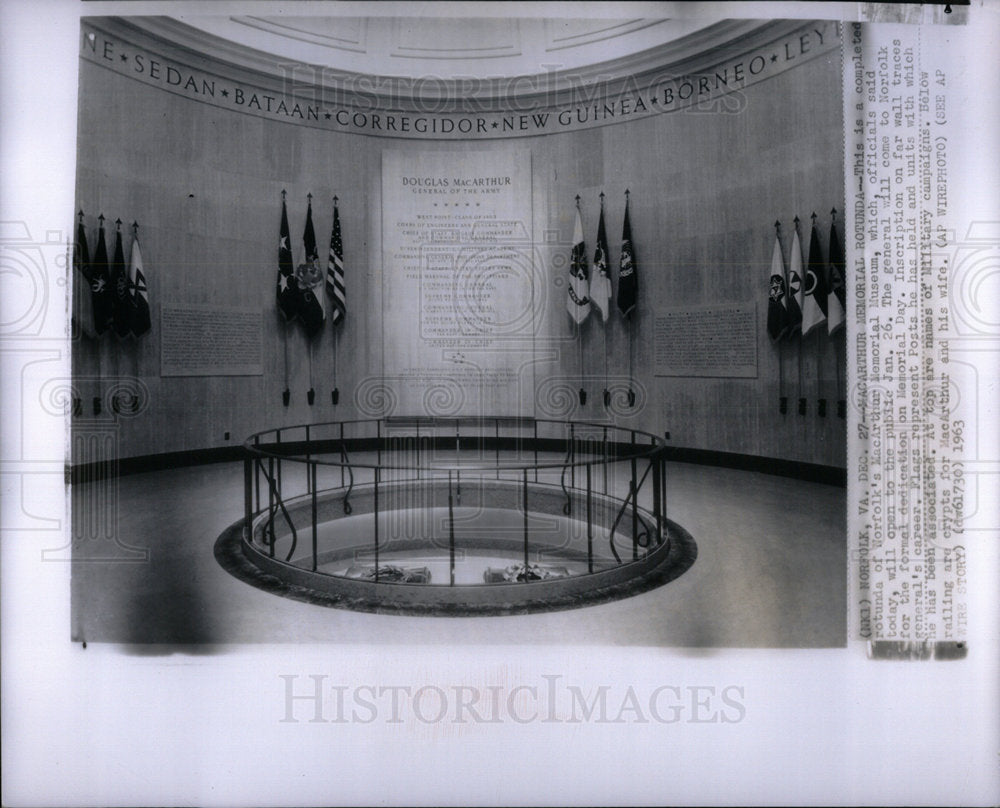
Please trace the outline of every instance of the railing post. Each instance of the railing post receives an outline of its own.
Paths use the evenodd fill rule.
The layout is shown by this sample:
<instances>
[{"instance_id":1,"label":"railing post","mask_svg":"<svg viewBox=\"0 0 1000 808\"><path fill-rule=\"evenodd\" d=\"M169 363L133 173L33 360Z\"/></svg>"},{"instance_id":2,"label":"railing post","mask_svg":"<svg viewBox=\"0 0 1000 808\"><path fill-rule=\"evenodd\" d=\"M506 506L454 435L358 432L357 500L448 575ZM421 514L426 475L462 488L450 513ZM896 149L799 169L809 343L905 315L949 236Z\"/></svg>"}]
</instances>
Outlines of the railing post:
<instances>
[{"instance_id":1,"label":"railing post","mask_svg":"<svg viewBox=\"0 0 1000 808\"><path fill-rule=\"evenodd\" d=\"M253 461L248 452L244 459L244 509L245 513L244 532L245 541L252 541L253 490L253 482L252 478L253 474L252 465Z\"/></svg>"},{"instance_id":2,"label":"railing post","mask_svg":"<svg viewBox=\"0 0 1000 808\"><path fill-rule=\"evenodd\" d=\"M268 457L268 491L269 499L268 512L269 516L268 520L269 540L269 554L273 559L275 550L274 517L274 499L275 489L274 466L274 457Z\"/></svg>"},{"instance_id":3,"label":"railing post","mask_svg":"<svg viewBox=\"0 0 1000 808\"><path fill-rule=\"evenodd\" d=\"M256 461L254 463L254 483L256 499L256 507L253 512L259 512L261 509L261 503L259 487L259 467ZM255 448L259 448L259 436L254 436L254 444Z\"/></svg>"},{"instance_id":4,"label":"railing post","mask_svg":"<svg viewBox=\"0 0 1000 808\"><path fill-rule=\"evenodd\" d=\"M449 527L449 548L450 570L450 585L454 587L455 581L455 546L454 523L453 507L452 484L452 479L451 470L448 473L448 505Z\"/></svg>"},{"instance_id":5,"label":"railing post","mask_svg":"<svg viewBox=\"0 0 1000 808\"><path fill-rule=\"evenodd\" d=\"M533 442L534 464L534 481L538 483L538 424L537 419L533 419Z\"/></svg>"},{"instance_id":6,"label":"railing post","mask_svg":"<svg viewBox=\"0 0 1000 808\"><path fill-rule=\"evenodd\" d=\"M523 510L524 514L523 527L524 532L523 543L525 575L525 582L528 583L529 553L529 532L528 509L528 471L525 467L523 470Z\"/></svg>"},{"instance_id":7,"label":"railing post","mask_svg":"<svg viewBox=\"0 0 1000 808\"><path fill-rule=\"evenodd\" d=\"M588 572L593 573L593 536L592 513L592 492L591 465L589 462L586 467L586 482L587 486L586 499L587 542L588 566Z\"/></svg>"},{"instance_id":8,"label":"railing post","mask_svg":"<svg viewBox=\"0 0 1000 808\"><path fill-rule=\"evenodd\" d=\"M570 485L571 490L575 488L575 424L571 422L570 425L570 478L571 476Z\"/></svg>"},{"instance_id":9,"label":"railing post","mask_svg":"<svg viewBox=\"0 0 1000 808\"><path fill-rule=\"evenodd\" d=\"M661 482L662 489L661 498L663 515L665 521L667 518L667 494L666 453L666 447L665 444L661 453L661 467L662 465Z\"/></svg>"},{"instance_id":10,"label":"railing post","mask_svg":"<svg viewBox=\"0 0 1000 808\"><path fill-rule=\"evenodd\" d=\"M312 495L311 499L312 543L312 571L316 572L318 563L317 554L318 537L317 532L317 487L316 483L317 471L317 464L310 462L307 466L307 475L311 476L311 491Z\"/></svg>"},{"instance_id":11,"label":"railing post","mask_svg":"<svg viewBox=\"0 0 1000 808\"><path fill-rule=\"evenodd\" d=\"M380 467L377 466L374 471L374 553L375 583L378 583L379 577L379 496Z\"/></svg>"},{"instance_id":12,"label":"railing post","mask_svg":"<svg viewBox=\"0 0 1000 808\"><path fill-rule=\"evenodd\" d=\"M603 455L604 459L603 470L603 494L607 497L608 491L608 462L607 427L603 426Z\"/></svg>"},{"instance_id":13,"label":"railing post","mask_svg":"<svg viewBox=\"0 0 1000 808\"><path fill-rule=\"evenodd\" d=\"M305 425L306 453L306 492L309 493L312 489L312 485L313 477L310 471L311 452L310 429L310 425Z\"/></svg>"},{"instance_id":14,"label":"railing post","mask_svg":"<svg viewBox=\"0 0 1000 808\"><path fill-rule=\"evenodd\" d=\"M277 452L277 477L276 484L278 493L280 494L282 487L282 470L280 446L281 442L281 431L279 428L276 432L276 443L278 444L279 448ZM271 480L274 480L273 476Z\"/></svg>"},{"instance_id":15,"label":"railing post","mask_svg":"<svg viewBox=\"0 0 1000 808\"><path fill-rule=\"evenodd\" d=\"M638 504L637 500L638 496L636 478L637 473L636 466L636 460L634 452L634 432L633 434L631 468L630 492L632 503L632 532L633 560L638 560Z\"/></svg>"}]
</instances>

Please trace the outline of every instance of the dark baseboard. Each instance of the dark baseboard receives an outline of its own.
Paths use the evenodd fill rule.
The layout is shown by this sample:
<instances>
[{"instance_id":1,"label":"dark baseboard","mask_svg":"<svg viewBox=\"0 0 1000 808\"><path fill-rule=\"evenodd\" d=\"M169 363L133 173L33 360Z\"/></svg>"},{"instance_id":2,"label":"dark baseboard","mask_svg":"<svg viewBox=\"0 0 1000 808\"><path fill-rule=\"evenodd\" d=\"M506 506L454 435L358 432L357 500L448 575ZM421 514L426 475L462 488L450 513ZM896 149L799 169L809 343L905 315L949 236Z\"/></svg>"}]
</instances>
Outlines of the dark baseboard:
<instances>
[{"instance_id":1,"label":"dark baseboard","mask_svg":"<svg viewBox=\"0 0 1000 808\"><path fill-rule=\"evenodd\" d=\"M665 452L668 461L721 467L752 471L842 487L846 487L847 473L845 468L788 460L716 451L667 446ZM113 459L100 462L75 465L68 468L67 478L74 484L119 476L216 463L242 461L245 456L243 446L228 446ZM375 451L376 439L347 440L351 451ZM565 445L559 440L539 439L539 451L562 451ZM515 450L522 447L522 441L501 437L500 450ZM454 446L454 438L438 438L433 441L435 451L442 451ZM322 441L312 449L331 453L339 444L333 441ZM282 444L282 449L287 452L305 451L305 445L300 443ZM462 439L462 449L472 449L482 445L478 441ZM628 444L610 444L611 453L625 453ZM492 451L494 440L488 437L488 446Z\"/></svg>"},{"instance_id":2,"label":"dark baseboard","mask_svg":"<svg viewBox=\"0 0 1000 808\"><path fill-rule=\"evenodd\" d=\"M797 461L707 450L672 447L666 447L666 458L672 462L681 462L746 470L842 487L846 487L847 477L847 470L843 468Z\"/></svg>"}]
</instances>

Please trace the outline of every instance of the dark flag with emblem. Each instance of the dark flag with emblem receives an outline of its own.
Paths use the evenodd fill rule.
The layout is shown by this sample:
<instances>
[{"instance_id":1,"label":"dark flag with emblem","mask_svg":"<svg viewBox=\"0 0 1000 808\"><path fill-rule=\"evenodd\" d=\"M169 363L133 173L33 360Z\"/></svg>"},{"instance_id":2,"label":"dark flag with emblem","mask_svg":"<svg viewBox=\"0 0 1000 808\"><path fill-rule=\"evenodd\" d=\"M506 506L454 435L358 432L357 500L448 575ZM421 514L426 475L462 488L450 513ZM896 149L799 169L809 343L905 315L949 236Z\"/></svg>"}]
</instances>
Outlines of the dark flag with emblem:
<instances>
[{"instance_id":1,"label":"dark flag with emblem","mask_svg":"<svg viewBox=\"0 0 1000 808\"><path fill-rule=\"evenodd\" d=\"M593 304L600 313L603 322L607 322L610 312L611 284L608 271L608 245L606 233L602 194L602 204L599 221L597 240L594 259L594 271L590 285L590 296Z\"/></svg>"},{"instance_id":2,"label":"dark flag with emblem","mask_svg":"<svg viewBox=\"0 0 1000 808\"><path fill-rule=\"evenodd\" d=\"M81 210L81 220L78 224L76 240L73 251L73 261L74 275L73 279L74 301L74 310L73 315L76 326L80 333L92 338L98 333L95 327L91 286L92 280L90 263L89 248L83 223Z\"/></svg>"},{"instance_id":3,"label":"dark flag with emblem","mask_svg":"<svg viewBox=\"0 0 1000 808\"><path fill-rule=\"evenodd\" d=\"M844 325L846 306L846 296L844 282L846 267L835 224L831 222L829 249L829 278L827 303L828 323L828 333L833 334L836 330Z\"/></svg>"},{"instance_id":4,"label":"dark flag with emblem","mask_svg":"<svg viewBox=\"0 0 1000 808\"><path fill-rule=\"evenodd\" d=\"M114 305L111 288L111 277L102 216L100 222L98 242L91 268L91 295L95 333L100 336L112 327L114 318Z\"/></svg>"},{"instance_id":5,"label":"dark flag with emblem","mask_svg":"<svg viewBox=\"0 0 1000 808\"><path fill-rule=\"evenodd\" d=\"M577 323L582 323L589 314L590 307L588 269L583 232L582 221L579 209L577 207L571 255L570 275L567 302L567 309L572 319Z\"/></svg>"},{"instance_id":6,"label":"dark flag with emblem","mask_svg":"<svg viewBox=\"0 0 1000 808\"><path fill-rule=\"evenodd\" d=\"M146 280L143 270L142 256L137 236L134 234L131 249L128 275L129 280L131 307L131 331L137 337L141 336L149 331L151 327L150 313Z\"/></svg>"},{"instance_id":7,"label":"dark flag with emblem","mask_svg":"<svg viewBox=\"0 0 1000 808\"><path fill-rule=\"evenodd\" d=\"M796 332L801 330L803 295L803 287L802 250L797 228L793 232L793 238L789 266L787 303L788 317L788 327L786 333L790 339Z\"/></svg>"},{"instance_id":8,"label":"dark flag with emblem","mask_svg":"<svg viewBox=\"0 0 1000 808\"><path fill-rule=\"evenodd\" d=\"M769 285L767 329L772 340L779 340L785 335L789 327L789 322L783 258L779 240L776 233L770 270Z\"/></svg>"},{"instance_id":9,"label":"dark flag with emblem","mask_svg":"<svg viewBox=\"0 0 1000 808\"><path fill-rule=\"evenodd\" d=\"M326 279L326 290L332 301L333 307L331 314L331 321L335 325L342 321L346 315L346 292L343 255L343 249L339 211L335 201Z\"/></svg>"},{"instance_id":10,"label":"dark flag with emblem","mask_svg":"<svg viewBox=\"0 0 1000 808\"><path fill-rule=\"evenodd\" d=\"M305 227L303 237L306 261L297 268L295 277L299 290L299 317L308 337L313 338L322 328L325 321L325 312L322 295L317 294L323 282L323 276L318 259L318 254L310 201L308 207Z\"/></svg>"},{"instance_id":11,"label":"dark flag with emblem","mask_svg":"<svg viewBox=\"0 0 1000 808\"><path fill-rule=\"evenodd\" d=\"M131 304L127 266L125 262L120 227L121 223L119 218L117 225L114 253L111 269L111 286L112 290L114 329L118 337L127 337L131 332L132 319Z\"/></svg>"},{"instance_id":12,"label":"dark flag with emblem","mask_svg":"<svg viewBox=\"0 0 1000 808\"><path fill-rule=\"evenodd\" d=\"M279 310L286 322L295 318L299 311L299 296L298 287L295 282L293 261L290 243L290 234L287 216L286 205L283 198L279 240L278 272L277 277L276 297Z\"/></svg>"},{"instance_id":13,"label":"dark flag with emblem","mask_svg":"<svg viewBox=\"0 0 1000 808\"><path fill-rule=\"evenodd\" d=\"M804 301L802 312L802 332L803 336L807 335L812 329L826 320L827 310L826 268L822 257L817 229L813 223L810 236L810 243L805 276Z\"/></svg>"},{"instance_id":14,"label":"dark flag with emblem","mask_svg":"<svg viewBox=\"0 0 1000 808\"><path fill-rule=\"evenodd\" d=\"M636 305L638 285L637 280L637 266L632 239L629 209L629 202L627 199L624 219L617 294L617 305L623 316L629 318Z\"/></svg>"}]
</instances>

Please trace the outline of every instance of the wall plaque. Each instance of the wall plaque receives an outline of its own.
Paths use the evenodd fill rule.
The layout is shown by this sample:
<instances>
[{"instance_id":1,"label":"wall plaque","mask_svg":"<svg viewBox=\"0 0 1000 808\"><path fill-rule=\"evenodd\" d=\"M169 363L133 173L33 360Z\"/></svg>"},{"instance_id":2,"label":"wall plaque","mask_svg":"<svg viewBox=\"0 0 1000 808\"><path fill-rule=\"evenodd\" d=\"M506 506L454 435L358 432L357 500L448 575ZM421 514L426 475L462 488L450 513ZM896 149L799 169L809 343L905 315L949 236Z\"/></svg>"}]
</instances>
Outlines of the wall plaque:
<instances>
[{"instance_id":1,"label":"wall plaque","mask_svg":"<svg viewBox=\"0 0 1000 808\"><path fill-rule=\"evenodd\" d=\"M258 309L222 309L205 306L162 306L160 317L160 376L262 375L262 312Z\"/></svg>"},{"instance_id":2,"label":"wall plaque","mask_svg":"<svg viewBox=\"0 0 1000 808\"><path fill-rule=\"evenodd\" d=\"M654 324L654 351L655 375L662 376L732 377L751 378L757 377L757 353L758 323L756 303L746 304L717 304L661 310L656 314Z\"/></svg>"},{"instance_id":3,"label":"wall plaque","mask_svg":"<svg viewBox=\"0 0 1000 808\"><path fill-rule=\"evenodd\" d=\"M532 341L540 318L536 253L532 239L531 161L528 149L465 152L382 152L382 240L381 299L385 382L395 393L399 413L440 415L497 413L530 414L533 400ZM427 397L427 391L435 385L449 394Z\"/></svg>"}]
</instances>

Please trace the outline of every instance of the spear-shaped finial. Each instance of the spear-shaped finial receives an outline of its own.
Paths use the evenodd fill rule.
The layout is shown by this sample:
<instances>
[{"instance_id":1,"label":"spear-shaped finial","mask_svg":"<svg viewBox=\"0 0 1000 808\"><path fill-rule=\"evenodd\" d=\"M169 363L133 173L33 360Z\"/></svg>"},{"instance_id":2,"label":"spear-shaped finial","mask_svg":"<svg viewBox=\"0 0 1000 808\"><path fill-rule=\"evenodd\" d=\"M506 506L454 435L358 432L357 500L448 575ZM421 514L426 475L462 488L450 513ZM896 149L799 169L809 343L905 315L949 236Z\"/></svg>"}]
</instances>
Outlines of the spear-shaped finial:
<instances>
[{"instance_id":1,"label":"spear-shaped finial","mask_svg":"<svg viewBox=\"0 0 1000 808\"><path fill-rule=\"evenodd\" d=\"M834 220L836 218L836 214L837 210L834 206L831 210L831 214Z\"/></svg>"},{"instance_id":2,"label":"spear-shaped finial","mask_svg":"<svg viewBox=\"0 0 1000 808\"><path fill-rule=\"evenodd\" d=\"M796 230L800 222L800 218L796 215L793 221L796 228Z\"/></svg>"},{"instance_id":3,"label":"spear-shaped finial","mask_svg":"<svg viewBox=\"0 0 1000 808\"><path fill-rule=\"evenodd\" d=\"M628 198L630 194L630 190L628 189L626 189L624 193L625 193L626 197Z\"/></svg>"},{"instance_id":4,"label":"spear-shaped finial","mask_svg":"<svg viewBox=\"0 0 1000 808\"><path fill-rule=\"evenodd\" d=\"M336 195L335 194L333 198L334 206L336 207L338 204L339 197Z\"/></svg>"},{"instance_id":5,"label":"spear-shaped finial","mask_svg":"<svg viewBox=\"0 0 1000 808\"><path fill-rule=\"evenodd\" d=\"M814 212L811 213L811 218L813 222L813 225L815 222L816 217L817 219L817 214Z\"/></svg>"},{"instance_id":6,"label":"spear-shaped finial","mask_svg":"<svg viewBox=\"0 0 1000 808\"><path fill-rule=\"evenodd\" d=\"M307 193L307 199L310 205L311 203L312 196L311 192L309 193Z\"/></svg>"},{"instance_id":7,"label":"spear-shaped finial","mask_svg":"<svg viewBox=\"0 0 1000 808\"><path fill-rule=\"evenodd\" d=\"M579 194L575 197L577 207L579 208L581 198Z\"/></svg>"},{"instance_id":8,"label":"spear-shaped finial","mask_svg":"<svg viewBox=\"0 0 1000 808\"><path fill-rule=\"evenodd\" d=\"M99 222L101 227L103 227L104 222L105 218L103 214L104 213L101 213L98 218L99 218Z\"/></svg>"},{"instance_id":9,"label":"spear-shaped finial","mask_svg":"<svg viewBox=\"0 0 1000 808\"><path fill-rule=\"evenodd\" d=\"M122 223L120 218L119 218L117 219L116 220L116 228L119 232L120 231L121 225Z\"/></svg>"},{"instance_id":10,"label":"spear-shaped finial","mask_svg":"<svg viewBox=\"0 0 1000 808\"><path fill-rule=\"evenodd\" d=\"M780 220L776 220L774 224L774 226L777 230L780 226Z\"/></svg>"},{"instance_id":11,"label":"spear-shaped finial","mask_svg":"<svg viewBox=\"0 0 1000 808\"><path fill-rule=\"evenodd\" d=\"M138 223L134 219L132 226L134 233L137 233L139 227Z\"/></svg>"},{"instance_id":12,"label":"spear-shaped finial","mask_svg":"<svg viewBox=\"0 0 1000 808\"><path fill-rule=\"evenodd\" d=\"M78 212L78 216L80 219L82 224L83 215L84 217L84 212L81 207L81 209Z\"/></svg>"},{"instance_id":13,"label":"spear-shaped finial","mask_svg":"<svg viewBox=\"0 0 1000 808\"><path fill-rule=\"evenodd\" d=\"M605 195L603 191L599 194L601 206L603 207Z\"/></svg>"},{"instance_id":14,"label":"spear-shaped finial","mask_svg":"<svg viewBox=\"0 0 1000 808\"><path fill-rule=\"evenodd\" d=\"M284 188L281 192L283 202L285 201L286 195L286 191Z\"/></svg>"}]
</instances>

